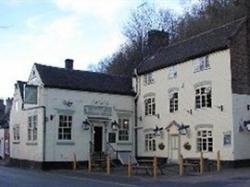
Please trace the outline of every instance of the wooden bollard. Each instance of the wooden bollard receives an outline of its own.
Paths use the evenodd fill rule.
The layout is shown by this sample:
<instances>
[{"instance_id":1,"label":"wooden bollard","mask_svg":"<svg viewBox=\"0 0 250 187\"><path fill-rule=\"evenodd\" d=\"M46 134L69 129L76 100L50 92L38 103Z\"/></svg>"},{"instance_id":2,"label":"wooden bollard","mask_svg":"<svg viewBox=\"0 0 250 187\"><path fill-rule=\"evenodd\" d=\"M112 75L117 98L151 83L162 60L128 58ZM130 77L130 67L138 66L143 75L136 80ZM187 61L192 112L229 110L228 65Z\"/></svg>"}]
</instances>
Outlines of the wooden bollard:
<instances>
[{"instance_id":1,"label":"wooden bollard","mask_svg":"<svg viewBox=\"0 0 250 187\"><path fill-rule=\"evenodd\" d=\"M184 155L180 154L179 163L179 175L182 176L183 176L184 172L184 165L183 156Z\"/></svg>"},{"instance_id":2,"label":"wooden bollard","mask_svg":"<svg viewBox=\"0 0 250 187\"><path fill-rule=\"evenodd\" d=\"M204 165L203 152L201 152L200 157L200 174L202 175L204 171Z\"/></svg>"},{"instance_id":3,"label":"wooden bollard","mask_svg":"<svg viewBox=\"0 0 250 187\"><path fill-rule=\"evenodd\" d=\"M221 169L221 157L220 159L221 155L220 157L220 151L218 151L217 154L217 171L219 172Z\"/></svg>"},{"instance_id":4,"label":"wooden bollard","mask_svg":"<svg viewBox=\"0 0 250 187\"><path fill-rule=\"evenodd\" d=\"M76 166L77 168L76 163L76 154L74 152L73 157L73 170L76 170Z\"/></svg>"},{"instance_id":5,"label":"wooden bollard","mask_svg":"<svg viewBox=\"0 0 250 187\"><path fill-rule=\"evenodd\" d=\"M110 173L111 170L110 161L110 156L108 154L107 159L107 175L110 175L111 171Z\"/></svg>"},{"instance_id":6,"label":"wooden bollard","mask_svg":"<svg viewBox=\"0 0 250 187\"><path fill-rule=\"evenodd\" d=\"M154 156L153 163L153 176L156 180L157 176L157 158L158 157Z\"/></svg>"},{"instance_id":7,"label":"wooden bollard","mask_svg":"<svg viewBox=\"0 0 250 187\"><path fill-rule=\"evenodd\" d=\"M88 162L88 171L89 173L93 170L92 169L91 157L90 155Z\"/></svg>"},{"instance_id":8,"label":"wooden bollard","mask_svg":"<svg viewBox=\"0 0 250 187\"><path fill-rule=\"evenodd\" d=\"M131 177L132 171L131 160L131 156L129 154L128 163L128 177Z\"/></svg>"}]
</instances>

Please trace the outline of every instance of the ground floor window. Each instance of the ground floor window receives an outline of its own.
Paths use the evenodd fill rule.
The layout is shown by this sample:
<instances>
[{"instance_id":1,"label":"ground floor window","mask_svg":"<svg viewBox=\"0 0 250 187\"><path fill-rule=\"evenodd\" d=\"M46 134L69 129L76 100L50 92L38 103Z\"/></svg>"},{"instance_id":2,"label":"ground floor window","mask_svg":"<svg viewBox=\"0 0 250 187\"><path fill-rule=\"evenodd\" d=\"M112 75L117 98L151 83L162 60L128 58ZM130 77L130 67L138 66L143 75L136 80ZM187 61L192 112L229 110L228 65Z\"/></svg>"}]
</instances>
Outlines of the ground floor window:
<instances>
[{"instance_id":1,"label":"ground floor window","mask_svg":"<svg viewBox=\"0 0 250 187\"><path fill-rule=\"evenodd\" d=\"M128 141L129 139L129 120L127 119L119 119L119 125L118 136L118 140L121 141Z\"/></svg>"},{"instance_id":2,"label":"ground floor window","mask_svg":"<svg viewBox=\"0 0 250 187\"><path fill-rule=\"evenodd\" d=\"M72 116L68 115L60 115L59 118L59 122L58 135L58 139L61 140L71 140L72 138Z\"/></svg>"},{"instance_id":3,"label":"ground floor window","mask_svg":"<svg viewBox=\"0 0 250 187\"><path fill-rule=\"evenodd\" d=\"M156 142L155 137L153 133L149 133L151 134L145 134L145 151L148 151L146 152L151 151L156 151Z\"/></svg>"},{"instance_id":4,"label":"ground floor window","mask_svg":"<svg viewBox=\"0 0 250 187\"><path fill-rule=\"evenodd\" d=\"M15 141L19 141L20 139L20 130L19 125L15 125L13 128L13 140Z\"/></svg>"},{"instance_id":5,"label":"ground floor window","mask_svg":"<svg viewBox=\"0 0 250 187\"><path fill-rule=\"evenodd\" d=\"M197 151L208 152L213 152L213 141L212 130L202 129L201 129L197 131Z\"/></svg>"},{"instance_id":6,"label":"ground floor window","mask_svg":"<svg viewBox=\"0 0 250 187\"><path fill-rule=\"evenodd\" d=\"M28 141L36 141L37 139L37 122L38 124L37 119L38 121L37 116L38 115L33 115L35 116L29 116L28 119Z\"/></svg>"}]
</instances>

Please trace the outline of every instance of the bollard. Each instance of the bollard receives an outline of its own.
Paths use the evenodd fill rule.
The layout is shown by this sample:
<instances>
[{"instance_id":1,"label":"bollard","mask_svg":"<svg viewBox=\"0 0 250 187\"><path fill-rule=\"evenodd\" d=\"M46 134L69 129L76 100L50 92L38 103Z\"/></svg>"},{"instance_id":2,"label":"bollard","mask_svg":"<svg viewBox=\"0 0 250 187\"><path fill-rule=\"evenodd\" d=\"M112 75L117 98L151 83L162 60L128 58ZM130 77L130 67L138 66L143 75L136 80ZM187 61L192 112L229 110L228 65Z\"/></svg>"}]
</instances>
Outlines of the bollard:
<instances>
[{"instance_id":1,"label":"bollard","mask_svg":"<svg viewBox=\"0 0 250 187\"><path fill-rule=\"evenodd\" d=\"M88 171L89 173L93 170L92 169L91 157L90 155L88 162Z\"/></svg>"},{"instance_id":2,"label":"bollard","mask_svg":"<svg viewBox=\"0 0 250 187\"><path fill-rule=\"evenodd\" d=\"M131 156L129 154L128 163L128 177L131 177L132 171L131 160Z\"/></svg>"},{"instance_id":3,"label":"bollard","mask_svg":"<svg viewBox=\"0 0 250 187\"><path fill-rule=\"evenodd\" d=\"M110 156L108 154L107 159L107 175L110 175L111 171L110 173L111 166L110 168Z\"/></svg>"},{"instance_id":4,"label":"bollard","mask_svg":"<svg viewBox=\"0 0 250 187\"><path fill-rule=\"evenodd\" d=\"M153 178L156 179L157 177L157 158L158 157L154 156L153 163Z\"/></svg>"},{"instance_id":5,"label":"bollard","mask_svg":"<svg viewBox=\"0 0 250 187\"><path fill-rule=\"evenodd\" d=\"M73 157L73 170L76 170L76 166L77 168L76 163L76 154L74 152Z\"/></svg>"},{"instance_id":6,"label":"bollard","mask_svg":"<svg viewBox=\"0 0 250 187\"><path fill-rule=\"evenodd\" d=\"M179 175L182 176L183 176L184 172L184 165L183 160L183 156L184 155L180 154L179 165Z\"/></svg>"},{"instance_id":7,"label":"bollard","mask_svg":"<svg viewBox=\"0 0 250 187\"><path fill-rule=\"evenodd\" d=\"M221 160L220 155L220 151L218 151L217 154L217 171L219 172L221 169L221 161L220 158Z\"/></svg>"},{"instance_id":8,"label":"bollard","mask_svg":"<svg viewBox=\"0 0 250 187\"><path fill-rule=\"evenodd\" d=\"M204 171L204 163L203 156L203 152L201 152L200 157L200 174L202 175Z\"/></svg>"}]
</instances>

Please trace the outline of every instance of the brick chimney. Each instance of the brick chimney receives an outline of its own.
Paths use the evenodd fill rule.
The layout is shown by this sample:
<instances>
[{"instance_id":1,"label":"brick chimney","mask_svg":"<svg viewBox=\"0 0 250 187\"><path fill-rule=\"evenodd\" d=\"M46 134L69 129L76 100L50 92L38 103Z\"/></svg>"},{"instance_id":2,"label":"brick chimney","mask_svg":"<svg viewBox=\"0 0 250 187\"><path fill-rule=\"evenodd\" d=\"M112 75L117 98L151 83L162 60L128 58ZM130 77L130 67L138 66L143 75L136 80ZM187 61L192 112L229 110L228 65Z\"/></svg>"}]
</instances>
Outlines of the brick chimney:
<instances>
[{"instance_id":1,"label":"brick chimney","mask_svg":"<svg viewBox=\"0 0 250 187\"><path fill-rule=\"evenodd\" d=\"M148 45L149 53L152 54L161 47L166 46L169 44L169 33L164 31L154 30L150 30L148 33Z\"/></svg>"},{"instance_id":2,"label":"brick chimney","mask_svg":"<svg viewBox=\"0 0 250 187\"><path fill-rule=\"evenodd\" d=\"M65 69L69 70L73 70L73 68L74 60L72 59L65 59Z\"/></svg>"}]
</instances>

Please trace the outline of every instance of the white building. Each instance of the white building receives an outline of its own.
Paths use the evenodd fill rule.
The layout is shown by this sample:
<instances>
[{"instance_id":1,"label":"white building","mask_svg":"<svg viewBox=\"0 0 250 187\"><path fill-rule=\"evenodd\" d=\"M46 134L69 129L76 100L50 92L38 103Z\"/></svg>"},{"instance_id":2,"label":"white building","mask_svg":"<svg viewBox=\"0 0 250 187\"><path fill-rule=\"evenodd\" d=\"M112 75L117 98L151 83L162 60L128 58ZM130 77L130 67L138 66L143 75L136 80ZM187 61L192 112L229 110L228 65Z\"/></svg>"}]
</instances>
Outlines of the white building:
<instances>
[{"instance_id":1,"label":"white building","mask_svg":"<svg viewBox=\"0 0 250 187\"><path fill-rule=\"evenodd\" d=\"M91 152L111 152L116 156L114 152L121 150L131 153L133 149L134 103L132 84L132 80L128 78L84 71L73 70L73 60L67 59L65 68L59 68L35 64L32 69L28 81L24 82L18 81L16 85L10 123L11 145L11 162L27 165L31 164L35 167L41 167L45 169L49 167L60 167L73 161L73 155L75 154L78 162L83 162L88 160Z\"/></svg>"},{"instance_id":2,"label":"white building","mask_svg":"<svg viewBox=\"0 0 250 187\"><path fill-rule=\"evenodd\" d=\"M138 96L137 101L138 120L137 127L137 135L138 146L138 155L140 157L151 156L165 157L172 161L178 161L180 153L185 157L199 157L201 150L205 157L214 161L219 150L224 163L244 164L250 161L250 136L248 124L250 117L250 62L249 53L250 48L246 41L249 40L250 33L247 29L246 19L241 19L236 21L198 35L179 43L161 48L153 55L141 63L137 69L137 92Z\"/></svg>"},{"instance_id":3,"label":"white building","mask_svg":"<svg viewBox=\"0 0 250 187\"><path fill-rule=\"evenodd\" d=\"M136 94L133 93L132 80L116 76L73 70L73 63L70 59L66 61L66 69L34 64L28 82L17 82L15 92L10 122L11 150L11 157L13 162L33 163L46 167L55 164L68 163L72 161L74 153L79 161L87 161L91 152L121 152L132 153L139 157L161 157L173 162L177 162L181 153L185 157L199 157L201 150L205 157L215 161L217 151L220 151L223 163L236 164L247 164L250 160L250 72L249 29L247 25L247 20L244 18L211 30L179 43L160 48L156 53L143 61L136 70L134 81ZM159 34L163 37L168 35Z\"/></svg>"}]
</instances>

